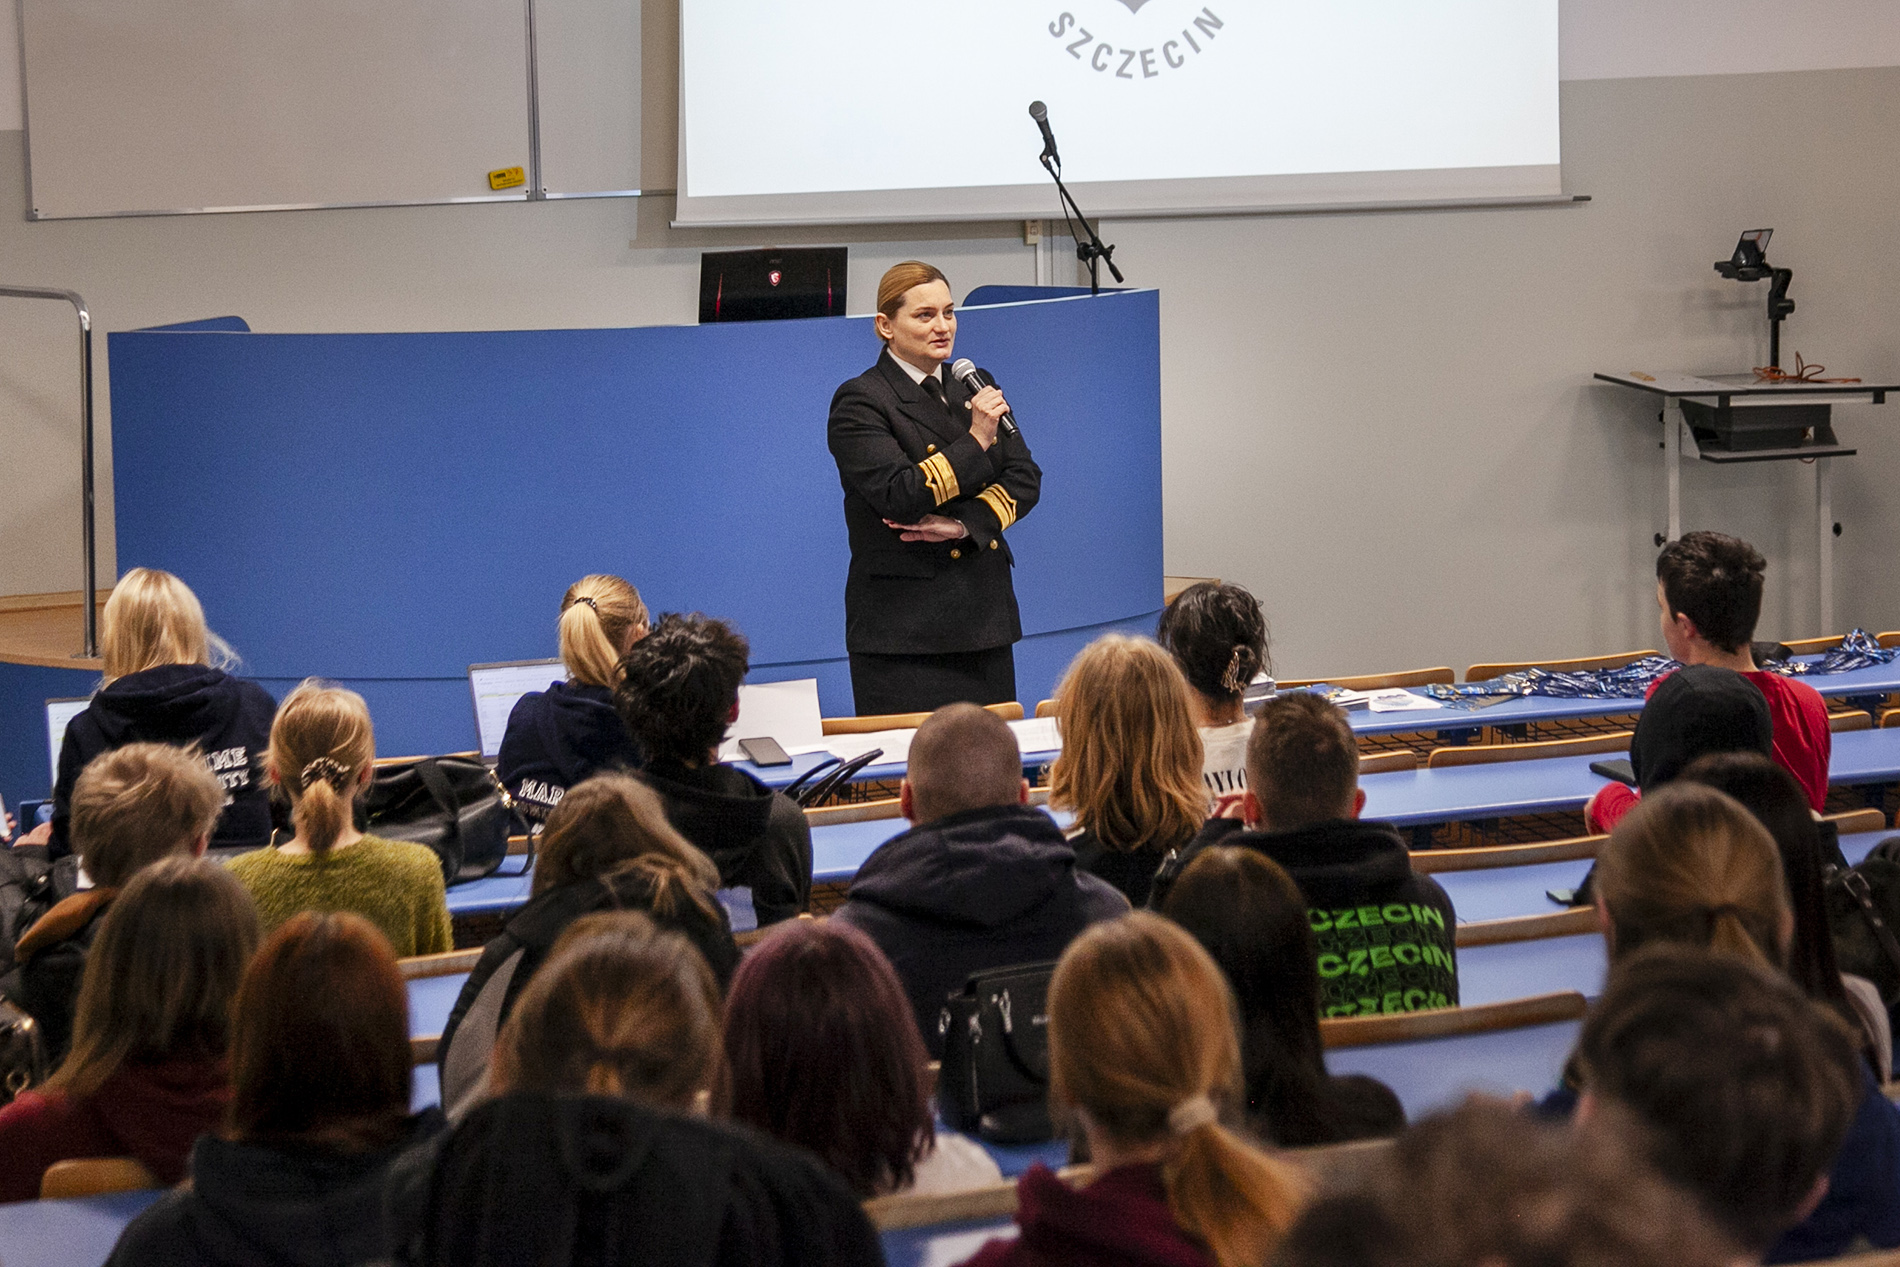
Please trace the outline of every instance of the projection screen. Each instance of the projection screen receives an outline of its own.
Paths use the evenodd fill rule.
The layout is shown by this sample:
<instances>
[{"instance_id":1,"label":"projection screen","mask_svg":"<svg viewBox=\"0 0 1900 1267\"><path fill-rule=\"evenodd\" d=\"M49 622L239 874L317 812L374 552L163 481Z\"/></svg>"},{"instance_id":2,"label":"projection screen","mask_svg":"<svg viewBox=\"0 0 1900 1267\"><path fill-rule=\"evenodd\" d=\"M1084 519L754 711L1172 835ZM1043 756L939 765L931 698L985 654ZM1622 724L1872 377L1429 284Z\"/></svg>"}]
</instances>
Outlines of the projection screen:
<instances>
[{"instance_id":1,"label":"projection screen","mask_svg":"<svg viewBox=\"0 0 1900 1267\"><path fill-rule=\"evenodd\" d=\"M682 0L679 223L716 224L1042 218L1058 214L1053 187L1037 162L1042 142L1026 107L1046 101L1069 185L1090 215L1148 215L1538 198L1559 195L1558 0L825 0Z\"/></svg>"}]
</instances>

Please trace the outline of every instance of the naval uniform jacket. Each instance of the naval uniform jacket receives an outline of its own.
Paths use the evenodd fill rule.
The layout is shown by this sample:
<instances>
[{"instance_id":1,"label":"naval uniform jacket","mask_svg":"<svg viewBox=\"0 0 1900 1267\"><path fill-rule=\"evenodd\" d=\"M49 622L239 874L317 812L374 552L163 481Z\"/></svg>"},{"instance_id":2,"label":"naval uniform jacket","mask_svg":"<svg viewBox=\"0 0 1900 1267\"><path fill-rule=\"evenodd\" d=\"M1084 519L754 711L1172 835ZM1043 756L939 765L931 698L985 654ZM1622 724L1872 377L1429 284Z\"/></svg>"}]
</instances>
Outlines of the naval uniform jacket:
<instances>
[{"instance_id":1,"label":"naval uniform jacket","mask_svg":"<svg viewBox=\"0 0 1900 1267\"><path fill-rule=\"evenodd\" d=\"M1022 437L1003 436L986 452L970 432L969 390L946 372L942 375L948 408L911 379L886 350L871 369L842 385L833 396L827 442L839 468L852 558L846 586L846 646L851 653L918 655L972 652L1008 646L1021 638L1020 616L1011 580L1013 558L1003 531L1031 511L1039 497L1041 473ZM970 535L954 542L906 542L883 521L914 524L932 513L962 521Z\"/></svg>"}]
</instances>

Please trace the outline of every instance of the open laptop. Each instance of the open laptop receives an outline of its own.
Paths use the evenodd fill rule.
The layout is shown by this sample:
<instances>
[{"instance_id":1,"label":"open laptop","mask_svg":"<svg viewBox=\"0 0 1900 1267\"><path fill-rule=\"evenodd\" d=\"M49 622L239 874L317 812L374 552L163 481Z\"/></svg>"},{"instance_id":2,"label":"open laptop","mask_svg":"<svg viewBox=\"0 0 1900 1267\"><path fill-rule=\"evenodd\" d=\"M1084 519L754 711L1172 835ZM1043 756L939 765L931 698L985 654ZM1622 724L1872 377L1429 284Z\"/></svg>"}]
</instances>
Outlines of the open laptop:
<instances>
[{"instance_id":1,"label":"open laptop","mask_svg":"<svg viewBox=\"0 0 1900 1267\"><path fill-rule=\"evenodd\" d=\"M90 697L75 698L54 698L45 700L45 710L49 753L50 787L57 785L59 757L68 725L73 717L84 711L90 703Z\"/></svg>"},{"instance_id":2,"label":"open laptop","mask_svg":"<svg viewBox=\"0 0 1900 1267\"><path fill-rule=\"evenodd\" d=\"M566 680L567 674L563 662L559 658L471 665L467 671L475 714L482 760L491 765L496 762L509 717L517 701L526 693L545 690L553 683Z\"/></svg>"}]
</instances>

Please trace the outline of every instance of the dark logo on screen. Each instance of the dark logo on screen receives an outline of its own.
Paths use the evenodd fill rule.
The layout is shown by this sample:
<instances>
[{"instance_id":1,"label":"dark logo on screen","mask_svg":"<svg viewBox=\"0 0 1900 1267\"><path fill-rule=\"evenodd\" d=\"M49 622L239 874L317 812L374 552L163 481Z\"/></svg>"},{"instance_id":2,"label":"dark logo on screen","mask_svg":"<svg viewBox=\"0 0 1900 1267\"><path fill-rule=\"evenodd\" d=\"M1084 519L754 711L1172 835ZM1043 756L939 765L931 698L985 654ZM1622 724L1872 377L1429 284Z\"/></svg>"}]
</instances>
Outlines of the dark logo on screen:
<instances>
[{"instance_id":1,"label":"dark logo on screen","mask_svg":"<svg viewBox=\"0 0 1900 1267\"><path fill-rule=\"evenodd\" d=\"M1150 80L1187 70L1209 51L1226 24L1210 6L1189 17L1177 31L1164 26L1157 16L1160 6L1141 25L1155 28L1132 33L1125 29L1111 30L1101 23L1093 30L1073 13L1064 10L1046 26L1049 33L1070 56L1091 73L1132 81ZM1156 0L1114 0L1135 16ZM1112 25L1125 28L1126 18Z\"/></svg>"}]
</instances>

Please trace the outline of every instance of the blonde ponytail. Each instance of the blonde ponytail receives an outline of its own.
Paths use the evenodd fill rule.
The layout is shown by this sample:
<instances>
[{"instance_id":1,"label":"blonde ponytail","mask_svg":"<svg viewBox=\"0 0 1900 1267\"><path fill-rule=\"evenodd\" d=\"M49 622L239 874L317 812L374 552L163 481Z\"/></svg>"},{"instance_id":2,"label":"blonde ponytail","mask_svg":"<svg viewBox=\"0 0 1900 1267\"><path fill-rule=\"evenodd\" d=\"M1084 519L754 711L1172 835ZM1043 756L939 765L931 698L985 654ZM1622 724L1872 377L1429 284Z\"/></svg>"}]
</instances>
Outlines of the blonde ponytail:
<instances>
[{"instance_id":1,"label":"blonde ponytail","mask_svg":"<svg viewBox=\"0 0 1900 1267\"><path fill-rule=\"evenodd\" d=\"M1596 888L1609 916L1614 956L1619 958L1649 943L1683 944L1711 949L1777 968L1785 967L1792 918L1780 856L1772 836L1746 808L1724 793L1704 784L1676 781L1650 792L1616 827L1598 860Z\"/></svg>"},{"instance_id":2,"label":"blonde ponytail","mask_svg":"<svg viewBox=\"0 0 1900 1267\"><path fill-rule=\"evenodd\" d=\"M588 685L613 689L619 684L618 666L626 647L645 634L649 619L648 612L636 589L620 577L593 573L570 586L563 599L559 624L560 654L571 679Z\"/></svg>"},{"instance_id":3,"label":"blonde ponytail","mask_svg":"<svg viewBox=\"0 0 1900 1267\"><path fill-rule=\"evenodd\" d=\"M1140 911L1090 927L1064 952L1049 991L1050 1092L1057 1114L1074 1113L1120 1144L1139 1146L1169 1140L1160 1171L1176 1224L1205 1244L1220 1267L1241 1267L1266 1262L1310 1194L1301 1174L1222 1126L1220 1116L1242 1104L1240 1053L1232 994L1216 963L1193 937L1162 916Z\"/></svg>"},{"instance_id":4,"label":"blonde ponytail","mask_svg":"<svg viewBox=\"0 0 1900 1267\"><path fill-rule=\"evenodd\" d=\"M298 686L280 705L272 725L268 765L291 802L297 835L314 854L326 854L350 823L355 796L374 757L373 729L367 705L359 694L310 678Z\"/></svg>"},{"instance_id":5,"label":"blonde ponytail","mask_svg":"<svg viewBox=\"0 0 1900 1267\"><path fill-rule=\"evenodd\" d=\"M1169 1205L1178 1226L1204 1243L1219 1267L1250 1267L1267 1261L1283 1233L1293 1223L1310 1192L1301 1172L1252 1146L1217 1122L1209 1122L1181 1136L1161 1168Z\"/></svg>"}]
</instances>

